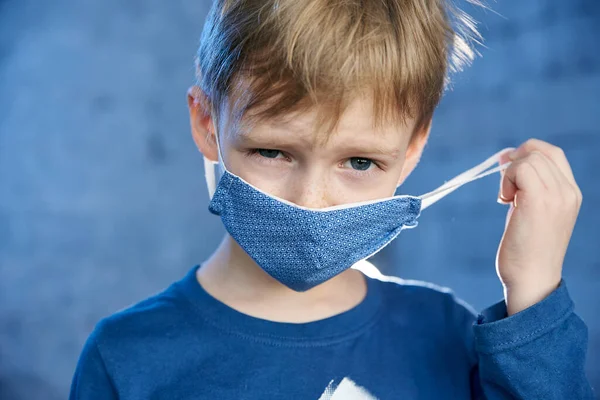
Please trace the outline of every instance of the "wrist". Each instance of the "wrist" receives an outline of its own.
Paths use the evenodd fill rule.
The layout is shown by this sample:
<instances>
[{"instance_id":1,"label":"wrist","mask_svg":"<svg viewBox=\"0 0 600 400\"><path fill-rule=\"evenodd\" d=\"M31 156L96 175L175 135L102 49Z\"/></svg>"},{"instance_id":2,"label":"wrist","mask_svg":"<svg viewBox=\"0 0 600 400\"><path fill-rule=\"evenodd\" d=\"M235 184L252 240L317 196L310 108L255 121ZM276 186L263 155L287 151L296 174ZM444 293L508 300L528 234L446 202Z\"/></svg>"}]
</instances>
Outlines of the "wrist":
<instances>
[{"instance_id":1,"label":"wrist","mask_svg":"<svg viewBox=\"0 0 600 400\"><path fill-rule=\"evenodd\" d=\"M560 278L559 280L546 284L533 284L522 286L504 286L504 294L507 312L508 316L513 315L530 307L538 303L550 295L553 291L557 289L560 284Z\"/></svg>"}]
</instances>

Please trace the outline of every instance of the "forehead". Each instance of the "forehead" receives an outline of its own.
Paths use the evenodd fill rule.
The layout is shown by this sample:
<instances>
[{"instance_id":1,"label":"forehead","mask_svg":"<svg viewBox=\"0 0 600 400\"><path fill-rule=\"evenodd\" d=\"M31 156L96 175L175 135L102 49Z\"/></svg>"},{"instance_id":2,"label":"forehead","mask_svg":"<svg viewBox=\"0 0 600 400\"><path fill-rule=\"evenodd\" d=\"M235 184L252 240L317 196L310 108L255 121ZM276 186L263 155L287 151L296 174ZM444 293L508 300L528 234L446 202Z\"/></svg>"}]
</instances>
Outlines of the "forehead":
<instances>
[{"instance_id":1,"label":"forehead","mask_svg":"<svg viewBox=\"0 0 600 400\"><path fill-rule=\"evenodd\" d=\"M275 145L279 143L297 143L312 148L334 148L346 144L352 144L356 146L383 148L401 148L408 144L413 133L415 125L415 120L408 118L405 122L401 123L391 121L375 124L373 112L373 104L369 98L357 98L351 102L341 115L334 129L328 131L325 126L319 125L319 116L318 109L314 108L302 112L290 113L266 120L246 123L242 120L232 132L241 141L262 143L271 142Z\"/></svg>"}]
</instances>

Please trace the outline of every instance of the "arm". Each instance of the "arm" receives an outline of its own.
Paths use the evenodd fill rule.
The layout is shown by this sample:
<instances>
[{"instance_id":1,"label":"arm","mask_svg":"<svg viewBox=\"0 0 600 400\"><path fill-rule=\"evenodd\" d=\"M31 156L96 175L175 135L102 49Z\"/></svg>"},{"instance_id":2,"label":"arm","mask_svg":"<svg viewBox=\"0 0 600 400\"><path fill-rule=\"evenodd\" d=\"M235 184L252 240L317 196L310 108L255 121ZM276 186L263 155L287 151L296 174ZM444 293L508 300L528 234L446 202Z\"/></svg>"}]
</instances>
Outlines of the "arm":
<instances>
[{"instance_id":1,"label":"arm","mask_svg":"<svg viewBox=\"0 0 600 400\"><path fill-rule=\"evenodd\" d=\"M582 195L565 154L560 148L539 140L530 139L513 152L502 154L501 163L512 161L502 176L499 197L500 202L511 205L507 215L505 229L496 258L496 271L504 289L504 301L489 308L480 315L473 329L478 369L475 384L480 384L483 399L591 399L593 395L583 371L587 344L587 327L573 312L573 306L562 278L562 270L565 255L582 202Z\"/></svg>"},{"instance_id":2,"label":"arm","mask_svg":"<svg viewBox=\"0 0 600 400\"><path fill-rule=\"evenodd\" d=\"M86 343L80 356L71 386L70 396L70 400L105 400L119 399L110 376L107 371L93 334Z\"/></svg>"},{"instance_id":3,"label":"arm","mask_svg":"<svg viewBox=\"0 0 600 400\"><path fill-rule=\"evenodd\" d=\"M474 336L474 344L478 362L474 369L472 376L473 398L490 400L511 399L594 399L594 394L585 375L584 369L588 337L586 324L573 312L573 303L562 280L560 286L546 298L521 312L508 316L505 303L502 301L486 309L480 314L472 327Z\"/></svg>"}]
</instances>

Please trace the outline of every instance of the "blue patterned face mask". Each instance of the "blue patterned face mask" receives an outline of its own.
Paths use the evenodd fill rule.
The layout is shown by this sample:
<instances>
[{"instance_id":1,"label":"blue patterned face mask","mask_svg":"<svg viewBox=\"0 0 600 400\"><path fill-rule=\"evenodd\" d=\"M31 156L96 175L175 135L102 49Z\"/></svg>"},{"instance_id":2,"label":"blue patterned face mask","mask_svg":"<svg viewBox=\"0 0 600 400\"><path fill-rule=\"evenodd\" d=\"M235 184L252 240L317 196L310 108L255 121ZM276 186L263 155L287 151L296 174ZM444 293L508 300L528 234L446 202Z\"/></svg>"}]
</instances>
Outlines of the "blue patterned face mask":
<instances>
[{"instance_id":1,"label":"blue patterned face mask","mask_svg":"<svg viewBox=\"0 0 600 400\"><path fill-rule=\"evenodd\" d=\"M260 267L279 282L296 291L306 291L332 278L358 262L375 254L393 240L403 229L416 227L421 211L466 183L505 169L509 164L490 169L498 160L503 150L481 164L449 181L439 188L422 196L395 196L383 199L318 209L307 208L267 194L230 172L223 165L224 173L216 186L214 163L205 159L205 172L211 200L209 207L210 212L220 216L226 229L233 238Z\"/></svg>"}]
</instances>

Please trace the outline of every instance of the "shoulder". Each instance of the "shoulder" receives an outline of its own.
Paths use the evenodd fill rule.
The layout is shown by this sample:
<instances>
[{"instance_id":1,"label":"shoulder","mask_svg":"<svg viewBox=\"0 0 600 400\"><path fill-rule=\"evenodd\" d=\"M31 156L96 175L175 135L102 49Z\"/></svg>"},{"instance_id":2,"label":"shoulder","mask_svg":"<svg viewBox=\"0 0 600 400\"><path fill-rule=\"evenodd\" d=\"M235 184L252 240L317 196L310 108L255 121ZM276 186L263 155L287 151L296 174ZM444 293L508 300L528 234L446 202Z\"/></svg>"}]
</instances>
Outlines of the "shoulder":
<instances>
[{"instance_id":1,"label":"shoulder","mask_svg":"<svg viewBox=\"0 0 600 400\"><path fill-rule=\"evenodd\" d=\"M465 323L470 324L476 319L477 313L472 306L457 296L451 288L426 281L416 280L383 275L374 265L364 261L356 268L363 272L368 278L376 281L380 287L388 311L416 316L424 316L428 320L435 318L435 322L442 323Z\"/></svg>"},{"instance_id":2,"label":"shoulder","mask_svg":"<svg viewBox=\"0 0 600 400\"><path fill-rule=\"evenodd\" d=\"M179 290L175 282L166 289L146 299L125 308L99 321L90 335L90 339L96 343L99 353L106 358L113 358L138 352L142 353L150 346L156 345L173 339L177 333L184 330L192 314L191 305Z\"/></svg>"},{"instance_id":3,"label":"shoulder","mask_svg":"<svg viewBox=\"0 0 600 400\"><path fill-rule=\"evenodd\" d=\"M421 338L426 338L431 347L435 347L440 354L453 349L462 348L471 364L476 362L474 347L473 325L476 321L477 314L471 305L458 297L451 288L424 281L397 278L383 275L373 265L366 265L359 269L381 289L386 323L391 325L392 329Z\"/></svg>"},{"instance_id":4,"label":"shoulder","mask_svg":"<svg viewBox=\"0 0 600 400\"><path fill-rule=\"evenodd\" d=\"M87 339L81 352L71 387L71 396L79 398L117 398L116 391L122 384L138 370L141 363L147 367L153 363L155 354L163 352L163 341L173 337L174 330L185 317L185 303L178 294L174 284L165 290L99 321Z\"/></svg>"}]
</instances>

